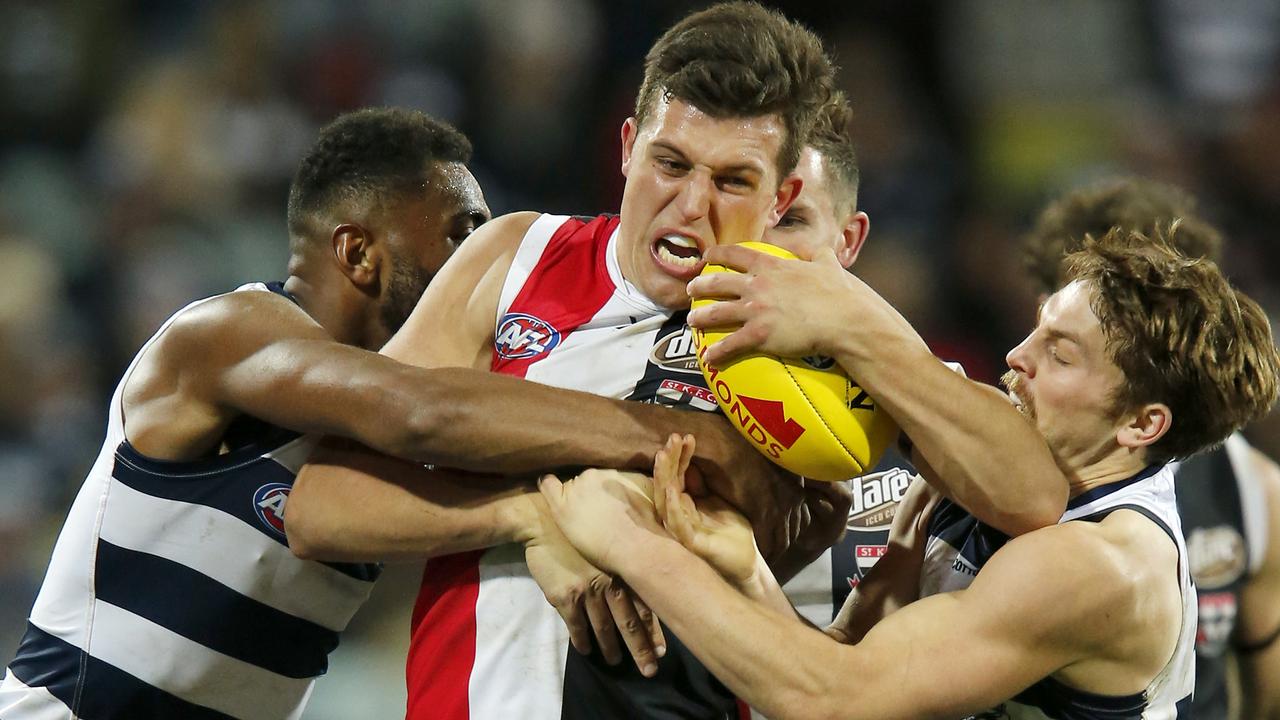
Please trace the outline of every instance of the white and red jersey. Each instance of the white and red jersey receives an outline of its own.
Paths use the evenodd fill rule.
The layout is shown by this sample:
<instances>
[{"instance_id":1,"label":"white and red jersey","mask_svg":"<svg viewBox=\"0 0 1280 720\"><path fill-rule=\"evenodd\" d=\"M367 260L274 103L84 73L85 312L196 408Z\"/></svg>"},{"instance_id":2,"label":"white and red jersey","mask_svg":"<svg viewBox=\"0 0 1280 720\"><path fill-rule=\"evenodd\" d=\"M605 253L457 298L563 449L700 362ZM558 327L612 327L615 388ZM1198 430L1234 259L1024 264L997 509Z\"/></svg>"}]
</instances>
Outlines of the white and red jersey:
<instances>
[{"instance_id":1,"label":"white and red jersey","mask_svg":"<svg viewBox=\"0 0 1280 720\"><path fill-rule=\"evenodd\" d=\"M567 629L528 572L521 545L507 545L428 561L413 616L407 669L408 717L438 720L496 719L557 720L564 718L730 718L738 714L733 696L668 632L668 654L660 661L658 678L644 679L629 661L610 668L597 653L586 657L570 649ZM534 222L521 242L504 284L497 312L492 370L552 385L614 397L708 411L717 409L693 357L692 340L681 312L674 314L656 305L622 277L617 258L617 217L578 218L544 215Z\"/></svg>"}]
</instances>

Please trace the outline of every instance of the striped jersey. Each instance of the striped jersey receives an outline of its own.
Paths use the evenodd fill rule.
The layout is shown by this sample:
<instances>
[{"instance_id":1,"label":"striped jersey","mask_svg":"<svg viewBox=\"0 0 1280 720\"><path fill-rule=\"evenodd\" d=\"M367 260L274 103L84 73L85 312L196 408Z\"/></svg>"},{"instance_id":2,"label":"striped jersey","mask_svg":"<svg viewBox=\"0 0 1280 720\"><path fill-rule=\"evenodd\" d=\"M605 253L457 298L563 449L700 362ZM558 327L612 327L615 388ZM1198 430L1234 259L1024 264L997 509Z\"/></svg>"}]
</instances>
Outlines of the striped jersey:
<instances>
[{"instance_id":1,"label":"striped jersey","mask_svg":"<svg viewBox=\"0 0 1280 720\"><path fill-rule=\"evenodd\" d=\"M282 518L295 475L309 454L315 440L246 417L234 422L223 440L229 452L190 462L161 461L144 456L130 445L123 430L122 390L139 358L179 315L205 300L188 306L168 320L135 357L111 399L105 443L77 496L57 541L22 642L0 688L0 716L7 720L297 718L349 619L368 596L379 569L369 565L325 564L294 558L286 543ZM283 292L282 286L256 283L239 288L236 292Z\"/></svg>"},{"instance_id":2,"label":"striped jersey","mask_svg":"<svg viewBox=\"0 0 1280 720\"><path fill-rule=\"evenodd\" d=\"M737 712L734 698L671 634L656 678L644 679L630 661L608 667L597 653L586 657L570 649L567 627L530 575L521 545L504 546L428 560L413 615L407 674L409 718L433 720L603 718L728 718ZM492 371L606 396L714 412L716 405L697 367L683 312L674 314L650 301L622 276L618 263L617 217L575 218L545 215L536 220L522 239L502 289L495 319Z\"/></svg>"},{"instance_id":3,"label":"striped jersey","mask_svg":"<svg viewBox=\"0 0 1280 720\"><path fill-rule=\"evenodd\" d=\"M1125 696L1105 696L1072 688L1048 676L995 709L973 716L974 720L1044 720L1048 718L1068 718L1072 720L1145 720L1187 717L1194 685L1194 647L1196 631L1197 606L1174 490L1174 466L1154 465L1128 479L1101 486L1071 499L1060 521L1101 521L1112 512L1124 509L1139 512L1165 531L1176 545L1183 612L1177 644L1171 658L1143 692ZM920 584L920 597L967 588L988 559L1008 541L1008 537L978 521L957 505L944 498L930 516Z\"/></svg>"}]
</instances>

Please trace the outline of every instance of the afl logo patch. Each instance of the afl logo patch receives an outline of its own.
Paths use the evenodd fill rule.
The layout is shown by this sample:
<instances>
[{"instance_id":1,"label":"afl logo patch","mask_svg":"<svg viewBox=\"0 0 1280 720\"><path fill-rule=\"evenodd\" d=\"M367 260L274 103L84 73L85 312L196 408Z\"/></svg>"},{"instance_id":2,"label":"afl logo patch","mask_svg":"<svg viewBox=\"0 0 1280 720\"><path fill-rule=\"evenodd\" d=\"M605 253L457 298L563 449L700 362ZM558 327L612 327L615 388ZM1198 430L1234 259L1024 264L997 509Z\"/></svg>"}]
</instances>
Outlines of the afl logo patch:
<instances>
[{"instance_id":1,"label":"afl logo patch","mask_svg":"<svg viewBox=\"0 0 1280 720\"><path fill-rule=\"evenodd\" d=\"M522 313L509 313L503 316L495 336L495 349L500 358L511 360L531 358L550 353L561 341L561 333L546 322L534 316Z\"/></svg>"},{"instance_id":2,"label":"afl logo patch","mask_svg":"<svg viewBox=\"0 0 1280 720\"><path fill-rule=\"evenodd\" d=\"M285 526L284 522L286 502L291 489L290 485L283 483L270 483L259 487L254 494L253 501L255 512L264 525L280 538L285 537Z\"/></svg>"}]
</instances>

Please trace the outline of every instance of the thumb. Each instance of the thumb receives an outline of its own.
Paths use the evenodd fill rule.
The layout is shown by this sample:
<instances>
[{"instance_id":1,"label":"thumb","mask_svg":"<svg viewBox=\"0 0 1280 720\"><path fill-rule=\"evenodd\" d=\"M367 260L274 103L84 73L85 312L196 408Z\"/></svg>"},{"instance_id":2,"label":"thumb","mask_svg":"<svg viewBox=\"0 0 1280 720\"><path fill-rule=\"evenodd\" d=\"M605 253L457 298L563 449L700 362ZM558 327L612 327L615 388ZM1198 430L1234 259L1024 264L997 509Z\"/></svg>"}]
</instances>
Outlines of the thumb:
<instances>
[{"instance_id":1,"label":"thumb","mask_svg":"<svg viewBox=\"0 0 1280 720\"><path fill-rule=\"evenodd\" d=\"M548 474L541 477L538 482L538 490L547 502L553 515L559 517L565 502L565 485L554 475Z\"/></svg>"}]
</instances>

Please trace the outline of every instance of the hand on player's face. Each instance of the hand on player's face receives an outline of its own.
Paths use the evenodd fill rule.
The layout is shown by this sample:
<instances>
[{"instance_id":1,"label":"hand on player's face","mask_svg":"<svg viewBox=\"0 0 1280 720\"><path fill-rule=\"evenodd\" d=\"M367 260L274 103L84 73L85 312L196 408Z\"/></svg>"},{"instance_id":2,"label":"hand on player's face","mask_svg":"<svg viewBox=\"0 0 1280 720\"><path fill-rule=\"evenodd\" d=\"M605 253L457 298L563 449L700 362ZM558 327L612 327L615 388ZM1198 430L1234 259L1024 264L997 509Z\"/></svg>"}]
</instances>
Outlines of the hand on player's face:
<instances>
[{"instance_id":1,"label":"hand on player's face","mask_svg":"<svg viewBox=\"0 0 1280 720\"><path fill-rule=\"evenodd\" d=\"M856 307L859 283L840 265L832 249L805 244L777 242L799 257L801 261L779 258L738 246L720 246L708 250L707 261L734 269L739 273L718 273L697 277L688 284L688 291L693 299L722 299L717 303L692 310L688 317L689 326L703 330L739 328L707 349L705 360L715 366L747 352L760 352L785 357L801 357L820 354L833 354L845 332L846 313L837 312L842 307Z\"/></svg>"},{"instance_id":2,"label":"hand on player's face","mask_svg":"<svg viewBox=\"0 0 1280 720\"><path fill-rule=\"evenodd\" d=\"M656 457L653 480L654 504L666 530L683 545L713 567L731 583L740 584L750 579L756 568L757 552L752 528L746 519L724 500L715 495L706 495L695 501L685 490L684 476L694 452L694 436L673 435Z\"/></svg>"}]
</instances>

